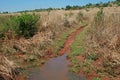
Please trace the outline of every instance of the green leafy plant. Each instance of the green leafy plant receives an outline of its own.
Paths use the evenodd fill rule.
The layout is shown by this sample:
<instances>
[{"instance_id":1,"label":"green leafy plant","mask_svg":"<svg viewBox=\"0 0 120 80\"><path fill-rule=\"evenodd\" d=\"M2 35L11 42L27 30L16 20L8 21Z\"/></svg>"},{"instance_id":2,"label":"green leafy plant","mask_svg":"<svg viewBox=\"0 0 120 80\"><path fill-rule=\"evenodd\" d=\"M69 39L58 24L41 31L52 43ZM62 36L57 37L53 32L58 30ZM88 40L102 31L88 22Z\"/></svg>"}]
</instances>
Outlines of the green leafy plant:
<instances>
[{"instance_id":1,"label":"green leafy plant","mask_svg":"<svg viewBox=\"0 0 120 80\"><path fill-rule=\"evenodd\" d=\"M98 59L98 55L95 53L91 53L93 54L89 54L87 57L87 59L92 60L97 60Z\"/></svg>"},{"instance_id":2,"label":"green leafy plant","mask_svg":"<svg viewBox=\"0 0 120 80\"><path fill-rule=\"evenodd\" d=\"M99 78L95 78L92 80L102 80Z\"/></svg>"},{"instance_id":3,"label":"green leafy plant","mask_svg":"<svg viewBox=\"0 0 120 80\"><path fill-rule=\"evenodd\" d=\"M18 22L17 29L16 31L19 36L24 36L26 38L32 37L35 33L37 30L36 24L40 17L34 14L30 14L24 13L23 14L17 17L16 18L17 24Z\"/></svg>"},{"instance_id":4,"label":"green leafy plant","mask_svg":"<svg viewBox=\"0 0 120 80\"><path fill-rule=\"evenodd\" d=\"M95 21L98 22L102 21L104 16L103 9L101 7L100 11L98 11L95 17Z\"/></svg>"},{"instance_id":5,"label":"green leafy plant","mask_svg":"<svg viewBox=\"0 0 120 80\"><path fill-rule=\"evenodd\" d=\"M10 54L10 49L8 48L7 47L4 51L5 55L10 55L11 53Z\"/></svg>"},{"instance_id":6,"label":"green leafy plant","mask_svg":"<svg viewBox=\"0 0 120 80\"><path fill-rule=\"evenodd\" d=\"M5 37L5 33L11 32L11 30L14 34L16 24L15 19L14 21L15 16L7 15L5 16L0 16L0 38L4 38ZM10 34L9 33L9 35L10 35ZM6 34L6 36L7 36L7 35Z\"/></svg>"},{"instance_id":7,"label":"green leafy plant","mask_svg":"<svg viewBox=\"0 0 120 80\"><path fill-rule=\"evenodd\" d=\"M66 27L70 27L70 22L68 20L68 16L67 18L68 14L65 14L65 16L63 22L64 26Z\"/></svg>"},{"instance_id":8,"label":"green leafy plant","mask_svg":"<svg viewBox=\"0 0 120 80\"><path fill-rule=\"evenodd\" d=\"M71 17L75 14L71 12L70 12L69 15L69 17Z\"/></svg>"},{"instance_id":9,"label":"green leafy plant","mask_svg":"<svg viewBox=\"0 0 120 80\"><path fill-rule=\"evenodd\" d=\"M88 74L89 73L92 71L90 69L86 69L84 72Z\"/></svg>"},{"instance_id":10,"label":"green leafy plant","mask_svg":"<svg viewBox=\"0 0 120 80\"><path fill-rule=\"evenodd\" d=\"M76 73L80 71L81 67L80 63L76 58L72 58L70 59L72 66L70 69L71 72L75 72Z\"/></svg>"},{"instance_id":11,"label":"green leafy plant","mask_svg":"<svg viewBox=\"0 0 120 80\"><path fill-rule=\"evenodd\" d=\"M76 17L78 21L82 23L83 21L83 14L84 13L80 12L76 15L78 16Z\"/></svg>"}]
</instances>

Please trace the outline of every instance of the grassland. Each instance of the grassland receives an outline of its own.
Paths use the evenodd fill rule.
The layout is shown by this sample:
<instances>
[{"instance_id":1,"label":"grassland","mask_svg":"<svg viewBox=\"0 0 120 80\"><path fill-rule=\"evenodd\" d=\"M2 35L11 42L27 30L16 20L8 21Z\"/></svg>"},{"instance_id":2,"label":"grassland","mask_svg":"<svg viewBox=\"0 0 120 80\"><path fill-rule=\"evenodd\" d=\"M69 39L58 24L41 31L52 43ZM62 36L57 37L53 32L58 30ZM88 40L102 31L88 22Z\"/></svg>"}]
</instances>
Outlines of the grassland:
<instances>
[{"instance_id":1,"label":"grassland","mask_svg":"<svg viewBox=\"0 0 120 80\"><path fill-rule=\"evenodd\" d=\"M74 43L71 45L70 50L71 50L69 54L68 55L68 59L69 57L71 63L71 67L70 71L76 72L77 73L81 73L82 70L87 76L85 76L91 79L89 80L98 80L102 79L104 80L103 77L107 76L115 80L119 80L119 76L120 72L119 73L120 58L120 54L119 56L120 50L120 28L119 24L120 20L120 7L106 7L104 8L90 8L78 10L72 10L68 11L62 10L54 10L49 12L45 11L41 12L36 12L35 14L40 16L40 18L35 25L37 29L38 30L34 32L36 33L30 37L26 39L25 36L18 36L18 34L14 32L15 28L16 24L17 25L13 18L17 16L18 16L22 15L18 13L14 14L1 14L0 17L0 55L1 55L5 56L11 60L12 60L20 66L24 68L24 69L29 67L44 64L46 55L47 55L46 50L47 48L52 46L53 49L54 47L53 54L54 52L56 56L58 52L64 45L65 40L66 40L71 33L77 29L81 25L88 24L88 27L85 27L82 31L78 36L76 36ZM93 78L88 77L91 73L93 70L95 74L99 75L99 77L91 77ZM22 65L27 63L27 67ZM34 63L31 66L30 63ZM29 12L28 14L33 14ZM94 64L97 63L99 64ZM102 65L102 70L101 68Z\"/></svg>"},{"instance_id":2,"label":"grassland","mask_svg":"<svg viewBox=\"0 0 120 80\"><path fill-rule=\"evenodd\" d=\"M71 64L71 68L70 70L77 73L86 74L86 78L87 76L89 80L99 79L101 80L108 79L119 80L119 68L117 67L119 64L119 51L120 49L118 47L120 46L119 43L119 37L120 27L118 26L119 24L119 18L118 18L120 13L116 12L112 12L108 14L107 13L109 10L107 8L103 8L105 9L100 9L94 16L93 20L90 24L90 26L87 30L85 29L75 38L75 42L71 45L71 51L69 55L68 53L68 58L69 56ZM114 61L118 61L114 63L111 62ZM116 65L116 70L114 67L113 69L113 65L115 67ZM112 10L112 9L110 10L111 12ZM115 46L114 47L114 48L111 47ZM89 76L90 74L91 76L91 77ZM115 24L116 22L116 26ZM116 49L115 47L116 45ZM111 31L113 32L110 32ZM118 56L115 56L116 55ZM96 77L97 76L99 77ZM103 78L104 77L106 78Z\"/></svg>"}]
</instances>

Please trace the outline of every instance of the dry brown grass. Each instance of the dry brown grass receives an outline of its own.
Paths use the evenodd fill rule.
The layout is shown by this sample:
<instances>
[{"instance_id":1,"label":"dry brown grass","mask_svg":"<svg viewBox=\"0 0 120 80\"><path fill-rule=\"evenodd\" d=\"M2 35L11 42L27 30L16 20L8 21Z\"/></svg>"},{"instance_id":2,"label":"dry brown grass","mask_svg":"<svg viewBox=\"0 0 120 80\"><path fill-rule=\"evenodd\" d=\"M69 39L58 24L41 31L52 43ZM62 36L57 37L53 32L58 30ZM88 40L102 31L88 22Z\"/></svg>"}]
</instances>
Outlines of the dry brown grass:
<instances>
[{"instance_id":1,"label":"dry brown grass","mask_svg":"<svg viewBox=\"0 0 120 80\"><path fill-rule=\"evenodd\" d=\"M15 80L15 77L18 73L18 66L11 61L10 61L5 57L1 55L0 58L0 80Z\"/></svg>"},{"instance_id":2,"label":"dry brown grass","mask_svg":"<svg viewBox=\"0 0 120 80\"><path fill-rule=\"evenodd\" d=\"M94 19L93 23L91 25L91 29L89 31L88 46L89 44L90 49L96 53L101 54L99 55L103 55L100 57L104 59L103 61L103 65L108 73L114 76L119 76L120 74L120 67L119 69L120 63L120 12L110 12L112 11L107 9L109 8L106 9L106 7L103 11L103 14L100 20L98 20ZM109 12L109 13L106 12L110 11ZM97 17L99 17L98 15Z\"/></svg>"},{"instance_id":3,"label":"dry brown grass","mask_svg":"<svg viewBox=\"0 0 120 80\"><path fill-rule=\"evenodd\" d=\"M21 52L19 53L23 53L34 54L40 56L45 56L45 50L48 45L55 39L56 35L57 35L68 28L75 27L77 24L78 26L76 18L78 10L77 12L73 12L72 10L73 15L71 16L69 16L69 15L71 11L65 11L61 10L59 11L53 11L49 12L45 11L45 12L36 13L36 14L41 16L41 17L37 24L38 30L38 31L32 38L28 39L20 38L21 39L16 39L16 37L14 37L14 35L7 33L8 35L5 36L4 41L1 41L2 45L1 51L8 54L9 52L10 54ZM21 15L19 14L12 14L13 15ZM11 15L11 14L7 14L6 16Z\"/></svg>"}]
</instances>

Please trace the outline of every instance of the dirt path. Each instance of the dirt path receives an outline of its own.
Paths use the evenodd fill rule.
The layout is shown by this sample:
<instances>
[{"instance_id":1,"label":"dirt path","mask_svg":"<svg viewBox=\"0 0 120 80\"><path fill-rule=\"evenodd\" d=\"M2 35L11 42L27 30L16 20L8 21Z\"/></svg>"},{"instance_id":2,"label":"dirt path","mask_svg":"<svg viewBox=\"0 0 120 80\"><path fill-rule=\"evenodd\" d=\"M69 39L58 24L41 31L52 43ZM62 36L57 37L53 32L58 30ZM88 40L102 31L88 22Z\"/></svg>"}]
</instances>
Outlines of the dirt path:
<instances>
[{"instance_id":1,"label":"dirt path","mask_svg":"<svg viewBox=\"0 0 120 80\"><path fill-rule=\"evenodd\" d=\"M72 32L66 41L65 40L64 46L58 53L59 55L63 55L65 53L69 53L70 51L70 47L72 43L73 43L76 36L77 35L82 31L83 27L83 26L79 28L75 31L73 32Z\"/></svg>"}]
</instances>

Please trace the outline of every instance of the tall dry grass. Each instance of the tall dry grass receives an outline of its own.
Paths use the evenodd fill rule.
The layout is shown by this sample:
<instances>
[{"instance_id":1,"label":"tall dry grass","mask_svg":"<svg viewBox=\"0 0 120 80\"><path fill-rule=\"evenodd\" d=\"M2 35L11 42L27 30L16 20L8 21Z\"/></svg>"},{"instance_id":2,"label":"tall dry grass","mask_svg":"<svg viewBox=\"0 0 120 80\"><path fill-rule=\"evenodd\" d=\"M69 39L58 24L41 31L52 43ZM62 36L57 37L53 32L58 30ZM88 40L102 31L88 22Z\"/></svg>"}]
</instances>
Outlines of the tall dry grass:
<instances>
[{"instance_id":1,"label":"tall dry grass","mask_svg":"<svg viewBox=\"0 0 120 80\"><path fill-rule=\"evenodd\" d=\"M6 57L1 55L0 58L0 80L15 80L16 74L17 76L19 72L18 68L19 70L18 66L11 61L9 61Z\"/></svg>"},{"instance_id":2,"label":"tall dry grass","mask_svg":"<svg viewBox=\"0 0 120 80\"><path fill-rule=\"evenodd\" d=\"M109 14L106 13L108 12L104 10L100 10L96 15L91 25L91 28L88 33L89 33L88 44L91 50L92 50L96 53L100 54L102 59L104 60L103 65L106 69L106 73L107 72L112 75L115 76L119 76L120 74L120 66L119 68L120 64L120 13L116 12L110 12L109 10Z\"/></svg>"}]
</instances>

